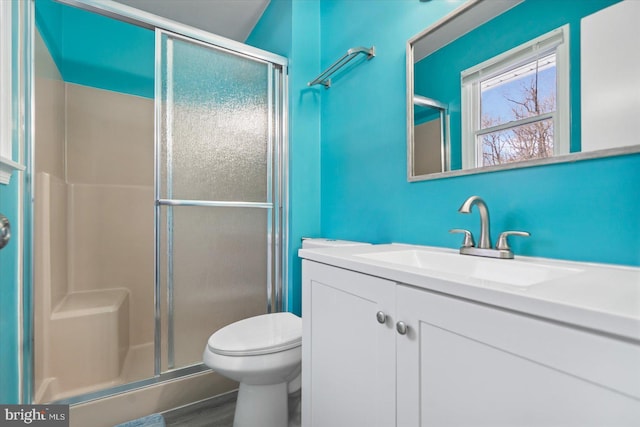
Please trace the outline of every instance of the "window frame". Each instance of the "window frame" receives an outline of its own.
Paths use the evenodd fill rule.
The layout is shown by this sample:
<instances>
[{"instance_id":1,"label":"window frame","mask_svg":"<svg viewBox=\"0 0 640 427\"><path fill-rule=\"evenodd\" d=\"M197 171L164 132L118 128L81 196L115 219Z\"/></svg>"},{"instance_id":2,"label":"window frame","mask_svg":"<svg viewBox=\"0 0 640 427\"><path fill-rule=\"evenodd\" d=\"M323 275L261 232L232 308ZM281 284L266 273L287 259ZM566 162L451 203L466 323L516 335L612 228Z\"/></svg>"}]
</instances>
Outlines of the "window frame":
<instances>
[{"instance_id":1,"label":"window frame","mask_svg":"<svg viewBox=\"0 0 640 427\"><path fill-rule=\"evenodd\" d=\"M478 133L483 134L487 132L481 129L481 82L495 76L503 73L516 66L524 64L553 53L556 55L556 110L552 113L546 113L527 119L508 122L496 127L494 131L511 129L529 123L550 118L553 120L554 138L554 156L568 154L570 150L570 113L569 40L569 24L542 35L470 68L461 72L462 158L462 168L466 169L482 167L482 151L477 142Z\"/></svg>"}]
</instances>

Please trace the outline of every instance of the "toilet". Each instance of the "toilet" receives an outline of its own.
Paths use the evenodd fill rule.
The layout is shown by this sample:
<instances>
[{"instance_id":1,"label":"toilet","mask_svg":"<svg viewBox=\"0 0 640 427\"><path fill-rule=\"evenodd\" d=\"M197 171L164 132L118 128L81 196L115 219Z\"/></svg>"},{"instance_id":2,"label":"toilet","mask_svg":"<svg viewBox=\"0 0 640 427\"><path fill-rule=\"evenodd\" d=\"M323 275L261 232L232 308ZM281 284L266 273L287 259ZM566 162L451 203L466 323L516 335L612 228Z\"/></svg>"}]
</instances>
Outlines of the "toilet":
<instances>
[{"instance_id":1,"label":"toilet","mask_svg":"<svg viewBox=\"0 0 640 427\"><path fill-rule=\"evenodd\" d=\"M262 315L244 319L226 326L211 335L204 350L203 359L204 364L220 374L240 383L238 392L233 427L286 427L288 423L288 395L300 390L302 320L292 313L283 312Z\"/></svg>"},{"instance_id":2,"label":"toilet","mask_svg":"<svg viewBox=\"0 0 640 427\"><path fill-rule=\"evenodd\" d=\"M284 427L293 425L288 415L288 396L300 390L301 384L301 357L302 319L292 313L281 312L261 315L241 320L226 326L211 335L204 350L203 357L204 364L224 376L239 382L233 427ZM328 239L303 239L302 248L320 248L340 246L363 245L363 243Z\"/></svg>"}]
</instances>

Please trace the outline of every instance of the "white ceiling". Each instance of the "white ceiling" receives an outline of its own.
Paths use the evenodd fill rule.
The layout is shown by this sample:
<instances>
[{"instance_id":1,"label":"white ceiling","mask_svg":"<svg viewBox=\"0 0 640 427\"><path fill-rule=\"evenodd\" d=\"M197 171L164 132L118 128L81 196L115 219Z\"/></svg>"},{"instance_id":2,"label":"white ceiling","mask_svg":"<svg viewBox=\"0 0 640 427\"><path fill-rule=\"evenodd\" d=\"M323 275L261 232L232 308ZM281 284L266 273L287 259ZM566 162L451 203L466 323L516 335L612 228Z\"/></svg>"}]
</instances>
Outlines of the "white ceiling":
<instances>
[{"instance_id":1,"label":"white ceiling","mask_svg":"<svg viewBox=\"0 0 640 427\"><path fill-rule=\"evenodd\" d=\"M118 2L176 21L205 30L212 33L238 41L244 42L268 5L271 0L115 0Z\"/></svg>"}]
</instances>

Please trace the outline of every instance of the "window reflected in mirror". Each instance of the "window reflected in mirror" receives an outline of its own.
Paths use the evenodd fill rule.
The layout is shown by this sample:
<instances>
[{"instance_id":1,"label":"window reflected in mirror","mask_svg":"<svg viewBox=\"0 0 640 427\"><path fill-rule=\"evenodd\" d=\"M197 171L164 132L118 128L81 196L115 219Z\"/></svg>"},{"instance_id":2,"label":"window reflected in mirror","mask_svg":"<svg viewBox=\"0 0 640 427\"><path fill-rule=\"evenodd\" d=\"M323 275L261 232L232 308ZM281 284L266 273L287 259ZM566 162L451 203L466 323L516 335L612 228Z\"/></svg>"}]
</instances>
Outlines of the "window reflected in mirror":
<instances>
[{"instance_id":1,"label":"window reflected in mirror","mask_svg":"<svg viewBox=\"0 0 640 427\"><path fill-rule=\"evenodd\" d=\"M565 26L521 45L462 72L462 163L464 169L501 165L516 162L549 158L555 155L569 154L569 137L568 124L559 118L570 114L567 94L569 85L567 36L569 29Z\"/></svg>"}]
</instances>

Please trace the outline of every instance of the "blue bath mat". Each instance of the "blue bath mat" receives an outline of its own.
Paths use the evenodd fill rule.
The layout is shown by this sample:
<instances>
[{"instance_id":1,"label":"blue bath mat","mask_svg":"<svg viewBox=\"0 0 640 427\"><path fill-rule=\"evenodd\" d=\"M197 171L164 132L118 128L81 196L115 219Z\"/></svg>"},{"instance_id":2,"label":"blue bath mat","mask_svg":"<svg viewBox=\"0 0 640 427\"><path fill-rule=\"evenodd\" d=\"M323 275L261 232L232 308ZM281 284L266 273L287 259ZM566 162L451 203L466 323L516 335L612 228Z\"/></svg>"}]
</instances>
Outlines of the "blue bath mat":
<instances>
[{"instance_id":1,"label":"blue bath mat","mask_svg":"<svg viewBox=\"0 0 640 427\"><path fill-rule=\"evenodd\" d=\"M134 420L119 424L113 427L165 427L164 417L160 414L153 414L148 416L147 416Z\"/></svg>"}]
</instances>

